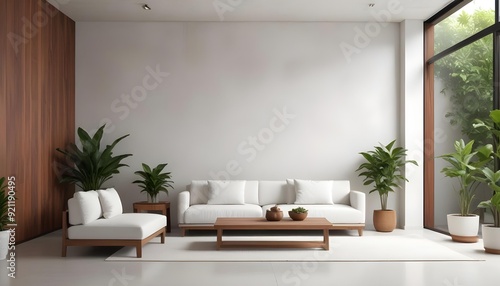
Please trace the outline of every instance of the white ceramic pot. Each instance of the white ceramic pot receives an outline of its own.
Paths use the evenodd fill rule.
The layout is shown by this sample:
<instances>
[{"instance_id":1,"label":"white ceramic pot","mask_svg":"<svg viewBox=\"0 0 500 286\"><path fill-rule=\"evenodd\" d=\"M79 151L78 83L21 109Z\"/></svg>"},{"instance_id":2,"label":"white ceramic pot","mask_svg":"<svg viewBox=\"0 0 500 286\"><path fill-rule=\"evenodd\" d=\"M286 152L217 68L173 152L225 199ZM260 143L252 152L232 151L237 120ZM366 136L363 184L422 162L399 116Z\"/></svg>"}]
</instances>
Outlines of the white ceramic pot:
<instances>
[{"instance_id":1,"label":"white ceramic pot","mask_svg":"<svg viewBox=\"0 0 500 286\"><path fill-rule=\"evenodd\" d=\"M0 231L0 260L2 260L6 259L8 252L8 246L10 230L5 230L4 231Z\"/></svg>"},{"instance_id":2,"label":"white ceramic pot","mask_svg":"<svg viewBox=\"0 0 500 286\"><path fill-rule=\"evenodd\" d=\"M473 243L478 241L479 220L479 216L477 215L460 216L459 214L448 214L447 216L448 230L453 240L454 241L458 242Z\"/></svg>"},{"instance_id":3,"label":"white ceramic pot","mask_svg":"<svg viewBox=\"0 0 500 286\"><path fill-rule=\"evenodd\" d=\"M482 225L482 233L485 252L495 254L500 254L500 228L496 228L489 224L485 224L487 225Z\"/></svg>"}]
</instances>

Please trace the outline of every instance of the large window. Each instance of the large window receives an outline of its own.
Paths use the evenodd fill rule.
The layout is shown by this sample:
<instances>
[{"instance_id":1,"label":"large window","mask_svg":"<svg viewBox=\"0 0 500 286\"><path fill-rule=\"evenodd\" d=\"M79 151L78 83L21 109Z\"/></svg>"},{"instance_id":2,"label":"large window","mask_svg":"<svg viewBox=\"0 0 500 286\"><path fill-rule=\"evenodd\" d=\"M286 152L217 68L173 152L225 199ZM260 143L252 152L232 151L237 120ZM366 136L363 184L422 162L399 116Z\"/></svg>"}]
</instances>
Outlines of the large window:
<instances>
[{"instance_id":1,"label":"large window","mask_svg":"<svg viewBox=\"0 0 500 286\"><path fill-rule=\"evenodd\" d=\"M440 172L446 162L435 157L453 151L453 144L457 139L474 140L476 146L488 143L491 139L476 131L473 126L474 119L487 119L490 111L494 108L494 103L498 93L494 78L499 74L494 60L500 58L495 40L499 31L498 20L495 13L497 0L478 0L474 1L456 1L426 23L426 85L425 136L426 142L433 142L426 150L425 205L425 227L447 232L446 214L459 212L458 198L454 189L454 181L443 176ZM488 193L478 191L477 202ZM475 201L472 205L473 211L477 205Z\"/></svg>"}]
</instances>

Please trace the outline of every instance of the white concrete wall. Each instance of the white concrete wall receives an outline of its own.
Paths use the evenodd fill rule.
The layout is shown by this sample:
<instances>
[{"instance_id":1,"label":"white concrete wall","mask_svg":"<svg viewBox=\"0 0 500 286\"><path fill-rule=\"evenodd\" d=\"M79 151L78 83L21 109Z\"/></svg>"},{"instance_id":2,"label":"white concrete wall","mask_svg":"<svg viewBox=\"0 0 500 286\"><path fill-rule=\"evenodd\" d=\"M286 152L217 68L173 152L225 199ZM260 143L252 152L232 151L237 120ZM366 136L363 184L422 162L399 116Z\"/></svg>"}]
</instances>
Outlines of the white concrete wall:
<instances>
[{"instance_id":1,"label":"white concrete wall","mask_svg":"<svg viewBox=\"0 0 500 286\"><path fill-rule=\"evenodd\" d=\"M145 198L131 182L136 178L133 172L139 169L142 162L152 165L167 162L175 183L175 190L160 198L170 200L175 214L177 195L193 179L208 179L215 178L281 180L289 178L324 179L349 179L353 188L367 192L355 170L362 161L359 152L369 150L375 145L397 139L401 143L402 116L400 109L400 25L395 23L385 24L371 31L365 23L93 23L78 22L76 48L76 125L92 131L107 121L106 144L124 134L132 134L116 147L116 153L134 153L125 162L130 165L109 182L108 186L115 186L120 194L126 211L131 211L132 202ZM367 195L367 224L372 224L372 210L380 208L378 195ZM391 196L389 206L398 211L401 207L397 196ZM421 115L411 114L416 118L406 119L407 124L420 120ZM409 138L418 140L414 129ZM420 187L416 185L411 192L418 192ZM411 94L413 100L420 95Z\"/></svg>"}]
</instances>

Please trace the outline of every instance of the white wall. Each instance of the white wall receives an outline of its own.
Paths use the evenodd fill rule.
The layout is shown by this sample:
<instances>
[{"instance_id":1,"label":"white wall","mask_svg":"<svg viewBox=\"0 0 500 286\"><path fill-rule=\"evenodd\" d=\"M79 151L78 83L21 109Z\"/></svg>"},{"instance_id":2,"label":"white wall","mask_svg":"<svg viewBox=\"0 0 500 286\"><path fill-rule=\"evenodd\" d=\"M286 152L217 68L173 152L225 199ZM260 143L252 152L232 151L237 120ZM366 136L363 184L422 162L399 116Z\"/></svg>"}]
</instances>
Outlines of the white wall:
<instances>
[{"instance_id":1,"label":"white wall","mask_svg":"<svg viewBox=\"0 0 500 286\"><path fill-rule=\"evenodd\" d=\"M118 188L126 211L130 211L132 202L146 197L131 183L135 178L133 172L139 169L142 162L152 165L167 162L175 183L175 189L168 198L173 204L172 214L176 213L177 194L193 179L209 179L221 176L229 163L232 172L231 179L283 180L287 178L350 179L353 188L367 192L355 170L362 160L358 152L369 150L379 142L386 143L400 137L399 101L399 24L384 24L368 36L363 32L367 27L365 23L78 23L76 45L76 125L92 131L104 122L108 123L106 143L124 134L132 134L116 147L116 153L134 153L126 162L130 165L108 183ZM372 224L372 210L380 207L378 196L374 194L367 196L367 224ZM276 114L285 110L292 118L281 120ZM392 195L389 205L398 211L397 199ZM252 141L259 137L256 147L251 147ZM163 74L150 73L158 68Z\"/></svg>"}]
</instances>

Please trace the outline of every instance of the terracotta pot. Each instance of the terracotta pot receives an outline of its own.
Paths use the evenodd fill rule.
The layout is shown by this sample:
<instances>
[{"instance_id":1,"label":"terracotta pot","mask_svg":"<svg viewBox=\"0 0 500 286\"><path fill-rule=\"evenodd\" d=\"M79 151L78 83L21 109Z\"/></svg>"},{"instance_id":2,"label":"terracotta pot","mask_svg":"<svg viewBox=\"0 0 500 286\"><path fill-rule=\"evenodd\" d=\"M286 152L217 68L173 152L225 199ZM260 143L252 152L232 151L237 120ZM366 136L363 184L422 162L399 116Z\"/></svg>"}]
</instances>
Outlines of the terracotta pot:
<instances>
[{"instance_id":1,"label":"terracotta pot","mask_svg":"<svg viewBox=\"0 0 500 286\"><path fill-rule=\"evenodd\" d=\"M462 216L458 214L448 214L447 216L448 230L451 236L453 241L458 242L470 243L474 243L478 241L479 217L480 216L472 214L467 216Z\"/></svg>"},{"instance_id":2,"label":"terracotta pot","mask_svg":"<svg viewBox=\"0 0 500 286\"><path fill-rule=\"evenodd\" d=\"M289 211L288 213L291 219L296 221L300 221L304 220L307 216L308 215L307 211L306 213L296 213L292 211Z\"/></svg>"},{"instance_id":3,"label":"terracotta pot","mask_svg":"<svg viewBox=\"0 0 500 286\"><path fill-rule=\"evenodd\" d=\"M283 217L283 212L281 211L273 211L267 210L266 213L266 219L269 221L280 221Z\"/></svg>"},{"instance_id":4,"label":"terracotta pot","mask_svg":"<svg viewBox=\"0 0 500 286\"><path fill-rule=\"evenodd\" d=\"M500 228L496 228L491 225L482 225L482 234L485 252L493 254L500 254Z\"/></svg>"},{"instance_id":5,"label":"terracotta pot","mask_svg":"<svg viewBox=\"0 0 500 286\"><path fill-rule=\"evenodd\" d=\"M397 223L396 212L397 211L391 210L374 210L373 215L373 221L375 229L380 232L392 232L395 228Z\"/></svg>"}]
</instances>

